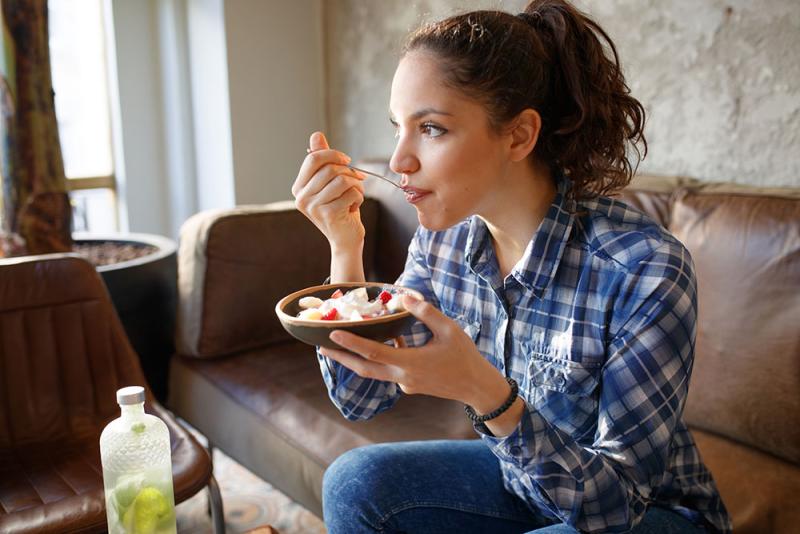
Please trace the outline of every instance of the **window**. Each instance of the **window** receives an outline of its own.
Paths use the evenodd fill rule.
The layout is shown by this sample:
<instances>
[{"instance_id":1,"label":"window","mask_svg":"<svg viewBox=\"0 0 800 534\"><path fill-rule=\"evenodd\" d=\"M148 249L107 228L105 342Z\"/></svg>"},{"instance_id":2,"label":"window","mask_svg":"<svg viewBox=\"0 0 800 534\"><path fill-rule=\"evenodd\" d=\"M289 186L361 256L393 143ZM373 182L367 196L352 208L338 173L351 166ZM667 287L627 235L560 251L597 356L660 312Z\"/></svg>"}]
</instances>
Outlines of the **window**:
<instances>
[{"instance_id":1,"label":"window","mask_svg":"<svg viewBox=\"0 0 800 534\"><path fill-rule=\"evenodd\" d=\"M118 230L117 203L111 133L109 90L106 63L106 38L103 0L49 0L49 38L52 77L55 94L55 104L60 140L73 208L74 230L106 233Z\"/></svg>"}]
</instances>

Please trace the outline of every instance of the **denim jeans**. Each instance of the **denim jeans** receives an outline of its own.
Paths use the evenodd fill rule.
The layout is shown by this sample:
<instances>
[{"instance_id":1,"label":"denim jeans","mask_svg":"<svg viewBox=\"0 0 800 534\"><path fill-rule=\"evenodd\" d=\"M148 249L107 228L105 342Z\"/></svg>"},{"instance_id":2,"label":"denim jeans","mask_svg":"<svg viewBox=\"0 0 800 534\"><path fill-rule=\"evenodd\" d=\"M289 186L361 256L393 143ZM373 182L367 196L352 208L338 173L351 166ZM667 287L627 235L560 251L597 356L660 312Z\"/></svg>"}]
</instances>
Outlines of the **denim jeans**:
<instances>
[{"instance_id":1,"label":"denim jeans","mask_svg":"<svg viewBox=\"0 0 800 534\"><path fill-rule=\"evenodd\" d=\"M387 533L510 533L573 534L578 531L568 525L558 524L531 511L522 500L504 489L498 460L481 440L407 442L372 445L351 450L339 457L326 471L323 482L323 512L328 534ZM636 534L678 534L707 532L679 514L662 508L651 507L640 524L629 532Z\"/></svg>"}]
</instances>

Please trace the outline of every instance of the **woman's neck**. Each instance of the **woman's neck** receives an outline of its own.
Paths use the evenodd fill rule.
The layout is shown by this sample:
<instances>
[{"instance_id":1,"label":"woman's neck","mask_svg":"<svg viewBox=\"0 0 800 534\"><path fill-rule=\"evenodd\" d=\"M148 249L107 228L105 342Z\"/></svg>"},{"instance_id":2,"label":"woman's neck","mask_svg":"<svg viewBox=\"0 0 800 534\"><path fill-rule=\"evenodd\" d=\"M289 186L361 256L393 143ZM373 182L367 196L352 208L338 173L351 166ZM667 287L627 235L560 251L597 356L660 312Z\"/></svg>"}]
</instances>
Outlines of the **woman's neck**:
<instances>
[{"instance_id":1,"label":"woman's neck","mask_svg":"<svg viewBox=\"0 0 800 534\"><path fill-rule=\"evenodd\" d=\"M556 195L556 188L554 180L548 167L544 165L520 165L509 170L505 188L499 190L492 203L492 207L484 214L479 214L486 224L492 237L493 245L502 277L507 276L522 257L529 243L545 216Z\"/></svg>"}]
</instances>

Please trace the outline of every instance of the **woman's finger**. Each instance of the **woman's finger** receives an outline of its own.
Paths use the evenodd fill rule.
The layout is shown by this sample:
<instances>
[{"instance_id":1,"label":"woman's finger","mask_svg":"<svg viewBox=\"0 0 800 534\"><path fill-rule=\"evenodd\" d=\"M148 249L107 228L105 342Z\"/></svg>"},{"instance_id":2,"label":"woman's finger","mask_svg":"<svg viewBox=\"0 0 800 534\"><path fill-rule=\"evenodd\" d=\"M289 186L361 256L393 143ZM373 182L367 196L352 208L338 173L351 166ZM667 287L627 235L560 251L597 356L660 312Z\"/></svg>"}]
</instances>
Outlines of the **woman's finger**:
<instances>
[{"instance_id":1,"label":"woman's finger","mask_svg":"<svg viewBox=\"0 0 800 534\"><path fill-rule=\"evenodd\" d=\"M443 313L427 302L405 294L402 301L404 307L413 315L428 327L434 335L441 335L447 332L447 330L452 324L452 320L447 317Z\"/></svg>"},{"instance_id":2,"label":"woman's finger","mask_svg":"<svg viewBox=\"0 0 800 534\"><path fill-rule=\"evenodd\" d=\"M309 140L309 147L308 151L311 152L330 148L324 133L317 131L312 133Z\"/></svg>"},{"instance_id":3,"label":"woman's finger","mask_svg":"<svg viewBox=\"0 0 800 534\"><path fill-rule=\"evenodd\" d=\"M330 210L331 213L340 213L346 210L351 213L358 211L365 199L363 192L355 188L352 188L347 191L339 198L325 205L325 209Z\"/></svg>"},{"instance_id":4,"label":"woman's finger","mask_svg":"<svg viewBox=\"0 0 800 534\"><path fill-rule=\"evenodd\" d=\"M327 348L321 348L319 353L339 363L364 378L388 381L392 380L390 369L381 363L370 361L358 355L345 351Z\"/></svg>"},{"instance_id":5,"label":"woman's finger","mask_svg":"<svg viewBox=\"0 0 800 534\"><path fill-rule=\"evenodd\" d=\"M321 169L330 164L345 165L350 161L349 157L335 150L328 149L311 152L305 157L299 171L296 179L292 186L292 193L295 197Z\"/></svg>"},{"instance_id":6,"label":"woman's finger","mask_svg":"<svg viewBox=\"0 0 800 534\"><path fill-rule=\"evenodd\" d=\"M395 349L377 341L372 340L341 330L335 330L329 336L331 340L348 350L351 351L372 362L377 362L383 364L393 364L396 360Z\"/></svg>"},{"instance_id":7,"label":"woman's finger","mask_svg":"<svg viewBox=\"0 0 800 534\"><path fill-rule=\"evenodd\" d=\"M339 197L345 191L351 187L356 186L363 191L363 180L347 167L339 165L326 165L315 174L307 183L297 195L299 197L309 198L319 194L328 195L321 200L324 202L329 201Z\"/></svg>"},{"instance_id":8,"label":"woman's finger","mask_svg":"<svg viewBox=\"0 0 800 534\"><path fill-rule=\"evenodd\" d=\"M327 224L338 219L344 214L356 211L364 201L364 195L357 188L350 188L343 193L338 198L330 200L324 200L318 197L313 198L309 203L303 206L303 212L308 216L317 224Z\"/></svg>"}]
</instances>

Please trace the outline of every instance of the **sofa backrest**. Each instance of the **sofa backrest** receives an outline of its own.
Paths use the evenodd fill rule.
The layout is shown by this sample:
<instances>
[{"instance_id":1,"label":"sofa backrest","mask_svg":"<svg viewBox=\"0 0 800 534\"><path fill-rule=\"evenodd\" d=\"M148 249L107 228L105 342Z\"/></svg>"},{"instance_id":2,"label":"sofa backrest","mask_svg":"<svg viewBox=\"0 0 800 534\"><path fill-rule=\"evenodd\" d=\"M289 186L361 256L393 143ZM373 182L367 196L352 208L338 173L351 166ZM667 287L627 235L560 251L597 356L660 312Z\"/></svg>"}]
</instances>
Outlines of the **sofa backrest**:
<instances>
[{"instance_id":1,"label":"sofa backrest","mask_svg":"<svg viewBox=\"0 0 800 534\"><path fill-rule=\"evenodd\" d=\"M631 183L623 190L615 195L631 206L641 211L666 228L670 226L674 196L679 189L699 186L700 182L691 178L666 176L636 175Z\"/></svg>"},{"instance_id":2,"label":"sofa backrest","mask_svg":"<svg viewBox=\"0 0 800 534\"><path fill-rule=\"evenodd\" d=\"M330 267L329 247L324 237L294 206L294 202L286 201L265 205L245 206L224 210L208 210L193 216L182 226L178 256L178 285L179 301L177 321L176 346L179 354L203 358L220 356L292 339L279 323L274 308L281 298L302 288L321 284L328 275ZM362 221L369 228L374 228L378 206L374 200L368 199L361 208ZM372 263L374 254L372 243L368 241L364 250L365 263Z\"/></svg>"},{"instance_id":3,"label":"sofa backrest","mask_svg":"<svg viewBox=\"0 0 800 534\"><path fill-rule=\"evenodd\" d=\"M692 253L698 281L698 326L695 365L686 408L686 420L690 424L752 446L795 463L800 463L800 190L784 190L726 185L708 185L678 191L674 198L669 229Z\"/></svg>"}]
</instances>

